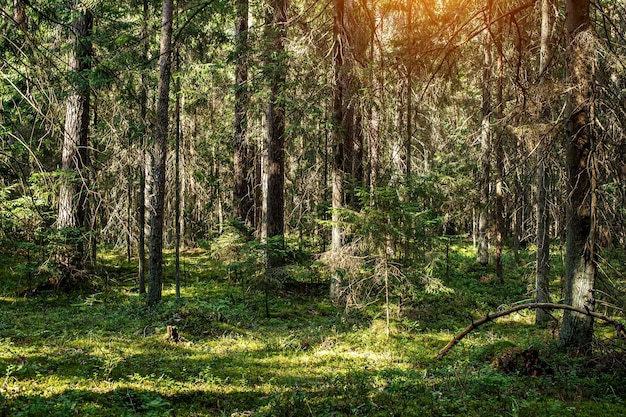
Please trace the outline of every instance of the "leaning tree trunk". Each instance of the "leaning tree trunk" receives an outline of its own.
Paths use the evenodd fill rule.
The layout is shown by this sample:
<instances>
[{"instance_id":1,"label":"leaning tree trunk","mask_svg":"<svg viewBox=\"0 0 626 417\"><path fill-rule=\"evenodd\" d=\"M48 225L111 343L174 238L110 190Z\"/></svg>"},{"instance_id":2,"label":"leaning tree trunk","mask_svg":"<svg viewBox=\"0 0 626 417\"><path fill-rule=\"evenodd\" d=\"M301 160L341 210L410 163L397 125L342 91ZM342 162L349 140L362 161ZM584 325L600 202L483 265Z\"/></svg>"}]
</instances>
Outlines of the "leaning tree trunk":
<instances>
[{"instance_id":1,"label":"leaning tree trunk","mask_svg":"<svg viewBox=\"0 0 626 417\"><path fill-rule=\"evenodd\" d=\"M89 38L93 24L93 18L90 10L79 10L75 1L72 5L72 11L75 15L72 24L72 44L68 65L71 76L72 85L67 99L62 154L62 166L63 174L60 187L57 226L61 233L65 236L67 244L58 256L58 264L65 278L69 278L73 276L84 267L84 239L79 229L85 226L86 198L87 188L85 182L86 175L85 170L88 160L88 146L90 99L90 86L89 79L85 77L85 71L90 69L92 47Z\"/></svg>"},{"instance_id":2,"label":"leaning tree trunk","mask_svg":"<svg viewBox=\"0 0 626 417\"><path fill-rule=\"evenodd\" d=\"M590 0L568 0L566 4L567 52L566 68L569 87L567 96L568 116L566 146L566 168L568 176L566 219L566 286L565 303L574 307L594 310L594 290L597 267L597 256L595 250L595 233L596 189L594 137L591 127L593 120L593 92L595 56L594 39L589 14ZM575 349L584 353L590 352L593 333L593 317L566 310L564 315L558 342L563 347Z\"/></svg>"},{"instance_id":3,"label":"leaning tree trunk","mask_svg":"<svg viewBox=\"0 0 626 417\"><path fill-rule=\"evenodd\" d=\"M148 279L149 279L148 292L146 301L148 306L154 306L160 302L162 294L162 283L163 271L162 260L164 207L166 160L168 129L168 120L170 77L171 69L173 0L164 0L162 15L162 29L160 49L156 133L153 151L154 163L153 175L154 175L151 221L150 247Z\"/></svg>"}]
</instances>

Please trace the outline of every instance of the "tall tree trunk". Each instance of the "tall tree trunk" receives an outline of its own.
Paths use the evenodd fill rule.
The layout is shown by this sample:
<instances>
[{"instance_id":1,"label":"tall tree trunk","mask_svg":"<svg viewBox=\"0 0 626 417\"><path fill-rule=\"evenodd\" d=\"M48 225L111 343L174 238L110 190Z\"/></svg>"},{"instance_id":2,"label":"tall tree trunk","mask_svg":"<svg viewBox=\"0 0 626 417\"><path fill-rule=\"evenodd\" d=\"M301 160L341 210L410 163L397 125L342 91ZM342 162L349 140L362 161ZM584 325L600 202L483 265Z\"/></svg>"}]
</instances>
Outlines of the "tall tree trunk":
<instances>
[{"instance_id":1,"label":"tall tree trunk","mask_svg":"<svg viewBox=\"0 0 626 417\"><path fill-rule=\"evenodd\" d=\"M591 127L593 120L593 92L595 57L594 37L589 16L590 0L567 0L566 4L567 54L566 65L569 88L567 97L568 115L566 146L566 168L568 176L566 219L566 255L565 264L566 274L565 303L574 307L593 310L594 306L594 289L597 270L597 256L595 250L596 206L595 141ZM574 312L565 312L559 337L559 345L586 353L590 352L593 333L593 321L591 317Z\"/></svg>"},{"instance_id":2,"label":"tall tree trunk","mask_svg":"<svg viewBox=\"0 0 626 417\"><path fill-rule=\"evenodd\" d=\"M332 136L331 141L332 150L331 161L332 211L331 252L338 253L341 249L343 244L342 231L340 224L339 210L343 207L344 189L343 155L345 130L344 94L346 78L344 64L346 51L348 47L345 29L345 0L334 0L333 48L334 69L333 90ZM330 297L335 303L339 302L342 294L343 284L341 277L336 271L332 273L330 285Z\"/></svg>"},{"instance_id":3,"label":"tall tree trunk","mask_svg":"<svg viewBox=\"0 0 626 417\"><path fill-rule=\"evenodd\" d=\"M145 217L146 207L146 157L145 140L147 132L147 91L145 71L142 71L141 77L140 96L140 117L141 129L139 149L140 154L139 163L139 195L137 199L137 220L139 228L138 245L138 279L139 293L143 295L146 291L145 280L145 266L146 262L145 245L145 229L146 221ZM142 54L142 62L147 64L148 56L148 20L149 16L148 11L148 0L143 0Z\"/></svg>"},{"instance_id":4,"label":"tall tree trunk","mask_svg":"<svg viewBox=\"0 0 626 417\"><path fill-rule=\"evenodd\" d=\"M547 206L547 192L548 180L546 172L547 145L545 138L541 138L537 150L537 223L536 230L537 234L536 241L536 303L546 303L550 302L549 290L550 256L549 221L549 212ZM547 72L552 53L552 37L554 0L542 0L541 9L541 35L540 52L539 75L541 84L547 83ZM538 325L548 319L548 311L541 309L536 309L535 321ZM547 105L542 112L543 123L549 123L550 109Z\"/></svg>"},{"instance_id":5,"label":"tall tree trunk","mask_svg":"<svg viewBox=\"0 0 626 417\"><path fill-rule=\"evenodd\" d=\"M354 93L358 90L358 80L354 75L354 62L350 56L345 56L349 53L346 46L344 46L342 68L342 121L341 125L343 146L342 155L343 164L342 171L344 176L343 185L343 203L357 210L359 203L356 190L363 184L363 124L358 96ZM356 23L350 13L353 2L352 0L344 1L344 12L343 31L345 38L343 42L351 43L350 34L353 31L357 30Z\"/></svg>"},{"instance_id":6,"label":"tall tree trunk","mask_svg":"<svg viewBox=\"0 0 626 417\"><path fill-rule=\"evenodd\" d=\"M126 197L127 201L126 210L127 208L126 217L126 260L130 263L132 256L132 249L131 245L132 235L132 191L133 185L132 174L132 170L131 166L130 161L127 161L127 165L125 169L125 173L127 177L127 195ZM129 134L128 143L128 149L131 149L132 143L132 139Z\"/></svg>"},{"instance_id":7,"label":"tall tree trunk","mask_svg":"<svg viewBox=\"0 0 626 417\"><path fill-rule=\"evenodd\" d=\"M479 215L478 226L478 245L477 262L482 265L487 265L489 261L488 242L489 217L488 212L489 211L491 156L491 108L492 102L491 97L492 57L490 32L489 27L491 24L491 10L492 0L488 0L485 22L487 26L483 35L483 64L482 87L481 154L480 189Z\"/></svg>"},{"instance_id":8,"label":"tall tree trunk","mask_svg":"<svg viewBox=\"0 0 626 417\"><path fill-rule=\"evenodd\" d=\"M496 177L495 182L495 199L494 210L495 232L495 267L497 279L500 283L504 283L504 275L502 259L503 251L503 243L505 231L504 202L504 157L503 142L506 129L504 123L503 73L504 68L503 43L503 29L502 20L498 19L497 40L497 62L496 66L497 78L496 110L497 128L496 139L494 144ZM501 6L498 6L498 17L502 14Z\"/></svg>"},{"instance_id":9,"label":"tall tree trunk","mask_svg":"<svg viewBox=\"0 0 626 417\"><path fill-rule=\"evenodd\" d=\"M234 218L243 222L250 228L254 228L254 192L253 188L254 170L253 148L247 140L247 128L248 124L247 113L250 102L248 86L248 28L249 0L238 0L236 4L236 52L235 89L234 129L233 148L234 146L233 165L234 184L233 189L233 214Z\"/></svg>"},{"instance_id":10,"label":"tall tree trunk","mask_svg":"<svg viewBox=\"0 0 626 417\"><path fill-rule=\"evenodd\" d=\"M353 146L352 151L352 156L351 175L356 184L363 184L364 171L363 156L364 158L363 128L363 119L361 109L356 105L354 111L353 133L352 142ZM348 76L352 77L350 68Z\"/></svg>"},{"instance_id":11,"label":"tall tree trunk","mask_svg":"<svg viewBox=\"0 0 626 417\"><path fill-rule=\"evenodd\" d=\"M347 178L344 178L344 201L347 206L356 206L356 190L358 178L354 176L355 158L355 123L354 125L356 110L355 105L351 101L349 84L350 80L346 73L346 87L344 90L343 104L344 108L344 116L343 155L343 170Z\"/></svg>"},{"instance_id":12,"label":"tall tree trunk","mask_svg":"<svg viewBox=\"0 0 626 417\"><path fill-rule=\"evenodd\" d=\"M69 244L67 249L62 251L58 259L60 268L67 279L84 268L85 253L84 238L79 230L85 226L86 199L87 189L85 182L87 177L85 170L88 163L88 145L90 102L90 85L88 77L85 72L90 69L92 47L89 38L91 34L93 23L93 16L89 9L79 10L77 2L72 2L72 11L74 18L71 26L72 32L72 44L68 64L68 68L71 74L72 86L67 100L62 152L62 166L63 174L60 188L57 226L66 237Z\"/></svg>"},{"instance_id":13,"label":"tall tree trunk","mask_svg":"<svg viewBox=\"0 0 626 417\"><path fill-rule=\"evenodd\" d=\"M266 156L263 179L265 192L263 196L264 215L262 235L264 239L274 238L282 240L284 233L284 193L285 125L285 107L284 86L286 78L286 62L284 57L285 49L287 0L272 0L272 9L271 24L268 26L272 57L268 56L266 63L266 71L270 81L270 96L266 108L265 152Z\"/></svg>"},{"instance_id":14,"label":"tall tree trunk","mask_svg":"<svg viewBox=\"0 0 626 417\"><path fill-rule=\"evenodd\" d=\"M182 134L181 117L181 96L180 75L175 80L175 93L176 97L175 106L175 192L175 289L176 299L180 301L180 257L181 235L181 187L180 164L180 158ZM175 55L176 66L176 70L180 72L180 58L178 48Z\"/></svg>"},{"instance_id":15,"label":"tall tree trunk","mask_svg":"<svg viewBox=\"0 0 626 417\"><path fill-rule=\"evenodd\" d=\"M406 135L404 147L405 147L405 178L407 182L410 178L412 173L412 144L413 122L413 99L412 95L413 91L413 83L412 64L410 61L407 65L406 92ZM407 0L407 30L412 32L413 28L412 10L413 0Z\"/></svg>"},{"instance_id":16,"label":"tall tree trunk","mask_svg":"<svg viewBox=\"0 0 626 417\"><path fill-rule=\"evenodd\" d=\"M172 42L173 0L164 0L163 3L160 51L156 131L153 151L154 163L154 168L153 172L154 178L151 218L150 253L149 258L149 287L146 301L148 306L154 306L160 302L162 294L162 285L163 269L162 262L164 207L166 163L167 144L169 117L168 113L169 107L169 99L171 64Z\"/></svg>"},{"instance_id":17,"label":"tall tree trunk","mask_svg":"<svg viewBox=\"0 0 626 417\"><path fill-rule=\"evenodd\" d=\"M374 68L371 79L372 96L370 114L369 154L369 184L371 204L375 203L375 190L378 184L380 163L380 150L381 146L380 139L380 131L382 104L382 88L383 70L382 55L380 51L377 39L379 20L376 9L374 9L372 20L370 47L371 49L370 54L371 64ZM378 63L379 67L375 68Z\"/></svg>"},{"instance_id":18,"label":"tall tree trunk","mask_svg":"<svg viewBox=\"0 0 626 417\"><path fill-rule=\"evenodd\" d=\"M413 122L413 88L412 69L409 65L407 69L407 81L406 79L407 86L406 109L406 127L405 150L405 176L407 181L409 180L412 174L412 144Z\"/></svg>"}]
</instances>

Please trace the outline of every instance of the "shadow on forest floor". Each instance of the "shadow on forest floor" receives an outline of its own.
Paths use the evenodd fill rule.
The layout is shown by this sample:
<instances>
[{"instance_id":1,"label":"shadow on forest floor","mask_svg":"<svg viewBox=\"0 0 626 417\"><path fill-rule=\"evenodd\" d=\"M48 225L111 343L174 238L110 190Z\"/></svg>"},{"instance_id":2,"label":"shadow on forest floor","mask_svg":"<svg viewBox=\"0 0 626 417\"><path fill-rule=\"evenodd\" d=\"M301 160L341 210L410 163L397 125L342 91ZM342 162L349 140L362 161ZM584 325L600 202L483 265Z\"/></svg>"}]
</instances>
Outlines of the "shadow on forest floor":
<instances>
[{"instance_id":1,"label":"shadow on forest floor","mask_svg":"<svg viewBox=\"0 0 626 417\"><path fill-rule=\"evenodd\" d=\"M508 318L471 334L443 360L436 360L436 352L450 340L452 334L486 313L524 298L527 290L523 262L509 267L519 269L501 284L481 281L491 271L470 266L461 256L453 255L444 284L450 291L435 293L422 292L409 302L394 305L388 337L383 306L373 305L363 310L346 312L330 304L324 295L277 290L269 292L270 318L265 318L265 294L228 277L228 270L199 252L188 262L182 300L175 301L170 281L166 281L163 303L153 310L144 308L144 297L131 290L135 282L114 276L119 273L126 277L131 266L118 260L103 282L94 282L93 291L69 294L47 293L31 298L0 296L0 416L66 416L71 414L94 416L170 415L183 416L262 416L485 415L621 415L626 398L620 388L626 381L623 372L599 372L586 360L568 357L554 349L550 329L533 327L530 313ZM504 373L494 365L494 359L517 347L533 346L555 372L535 377ZM178 327L182 340L177 344L166 338L166 326Z\"/></svg>"}]
</instances>

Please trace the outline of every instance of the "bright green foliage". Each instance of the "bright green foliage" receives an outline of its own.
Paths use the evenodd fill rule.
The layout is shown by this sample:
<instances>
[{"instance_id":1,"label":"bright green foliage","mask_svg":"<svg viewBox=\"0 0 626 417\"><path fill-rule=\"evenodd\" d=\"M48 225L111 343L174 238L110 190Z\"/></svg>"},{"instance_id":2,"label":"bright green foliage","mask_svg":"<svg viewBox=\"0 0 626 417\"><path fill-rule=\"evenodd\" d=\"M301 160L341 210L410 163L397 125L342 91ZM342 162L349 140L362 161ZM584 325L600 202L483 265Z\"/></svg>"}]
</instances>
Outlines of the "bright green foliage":
<instances>
[{"instance_id":1,"label":"bright green foliage","mask_svg":"<svg viewBox=\"0 0 626 417\"><path fill-rule=\"evenodd\" d=\"M346 313L330 304L324 295L292 293L277 289L270 290L271 318L264 318L264 292L240 284L227 274L226 264L212 259L219 251L227 262L230 258L223 252L228 245L246 245L232 236L214 244L211 253L201 250L188 251L183 258L182 301L175 301L173 279L166 280L163 304L149 311L133 288L134 267L113 251L101 252L99 261L105 266L89 288L71 295L46 291L34 297L17 297L11 288L3 287L0 299L0 413L18 416L70 415L99 416L215 416L230 415L273 416L478 415L556 416L621 415L626 402L621 388L626 380L626 369L612 366L611 356L600 355L592 360L571 358L554 350L550 329L536 329L531 311L510 317L472 333L443 360L436 360L436 352L471 319L525 298L525 275L532 271L532 263L513 265L519 278L502 287L495 284L492 271L474 265L474 251L464 244L450 244L449 278L441 278L452 292L426 292L392 309L390 336L385 335L381 303ZM494 363L511 349L525 349L533 345L553 371L553 375L525 376L504 373ZM183 339L177 344L166 339L165 326L176 325ZM612 339L601 338L603 346L624 349L623 343ZM6 269L2 271L4 281L11 279ZM169 268L165 277L174 277Z\"/></svg>"}]
</instances>

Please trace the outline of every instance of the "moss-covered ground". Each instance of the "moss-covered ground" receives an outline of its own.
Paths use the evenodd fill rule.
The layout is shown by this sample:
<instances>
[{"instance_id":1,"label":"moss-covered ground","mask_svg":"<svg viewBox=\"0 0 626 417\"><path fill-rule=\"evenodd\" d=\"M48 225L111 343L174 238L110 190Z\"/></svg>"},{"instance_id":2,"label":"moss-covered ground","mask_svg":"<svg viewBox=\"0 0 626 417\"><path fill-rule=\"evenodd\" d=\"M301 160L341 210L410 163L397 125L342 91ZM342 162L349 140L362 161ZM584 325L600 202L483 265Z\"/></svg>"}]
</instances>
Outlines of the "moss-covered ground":
<instances>
[{"instance_id":1,"label":"moss-covered ground","mask_svg":"<svg viewBox=\"0 0 626 417\"><path fill-rule=\"evenodd\" d=\"M252 279L247 283L243 274L233 274L202 249L183 253L182 300L175 300L170 261L163 301L155 310L146 310L144 297L136 292L135 267L114 252L101 252L97 277L77 291L42 291L31 295L23 272L10 265L20 260L5 255L0 275L0 416L454 416L623 416L626 409L625 345L613 340L612 329L597 324L595 357L581 358L556 349L554 341L559 322L536 328L531 310L510 316L475 330L441 360L436 352L472 320L491 311L529 299L533 266L531 254L523 254L517 262L507 254L505 283L496 283L490 270L475 266L471 247L459 246L451 248L447 271L441 278L446 291L416 291L416 297L392 299L389 335L382 304L376 303L364 309L347 311L330 303L324 291L304 291L271 288L268 300L270 318L265 314L265 294ZM522 368L507 372L498 364L508 351L535 349L546 367L544 372L529 376ZM558 253L554 261L554 298L560 297ZM166 339L167 326L176 325L182 338L178 343ZM304 266L300 275L318 282L310 267Z\"/></svg>"}]
</instances>

